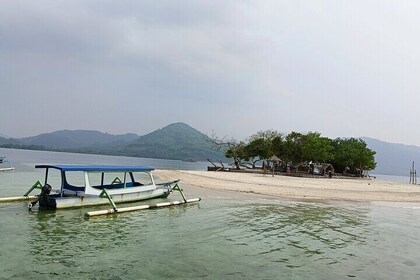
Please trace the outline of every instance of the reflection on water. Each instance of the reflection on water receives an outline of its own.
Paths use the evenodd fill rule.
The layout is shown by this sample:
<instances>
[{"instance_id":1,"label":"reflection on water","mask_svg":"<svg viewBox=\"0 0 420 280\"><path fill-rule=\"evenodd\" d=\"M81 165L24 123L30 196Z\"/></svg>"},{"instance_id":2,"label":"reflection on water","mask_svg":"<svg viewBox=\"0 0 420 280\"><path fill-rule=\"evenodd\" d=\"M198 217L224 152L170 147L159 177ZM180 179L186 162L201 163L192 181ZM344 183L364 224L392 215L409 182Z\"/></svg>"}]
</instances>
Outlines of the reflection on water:
<instances>
[{"instance_id":1,"label":"reflection on water","mask_svg":"<svg viewBox=\"0 0 420 280\"><path fill-rule=\"evenodd\" d=\"M151 257L155 259L168 254L167 249L173 241L178 239L182 240L182 235L176 236L177 231L187 230L178 221L183 220L190 209L200 209L193 205L180 205L182 206L163 209L147 210L143 211L88 219L83 216L86 209L59 211L35 211L27 214L30 231L27 242L28 255L31 262L26 265L30 267L32 278L35 274L42 278L46 276L51 277L58 276L71 279L77 278L86 279L86 275L98 275L96 279L138 279L136 271L140 269L145 273L144 263L150 262ZM21 272L14 275L20 277L26 276ZM147 272L153 275L153 269ZM150 267L156 266L155 262Z\"/></svg>"},{"instance_id":2,"label":"reflection on water","mask_svg":"<svg viewBox=\"0 0 420 280\"><path fill-rule=\"evenodd\" d=\"M126 236L128 233L126 228L128 224L122 219L116 216L107 219L90 222L85 219L82 212L72 210L69 212L60 211L52 212L34 212L32 222L31 220L32 231L29 242L31 254L38 255L37 261L45 261L49 259L53 262L60 263L67 263L70 257L76 256L83 253L88 255L92 252L99 252L105 249L111 249L115 247L127 245Z\"/></svg>"},{"instance_id":3,"label":"reflection on water","mask_svg":"<svg viewBox=\"0 0 420 280\"><path fill-rule=\"evenodd\" d=\"M231 212L226 221L227 230L223 232L224 238L237 246L252 246L249 256L263 257L265 261L282 263L289 268L305 266L308 261L317 262L325 265L329 265L348 260L353 255L346 247L366 245L366 238L369 234L368 229L368 210L363 208L349 209L334 207L326 205L313 205L309 203L299 203L286 205L240 205L235 207L235 211Z\"/></svg>"}]
</instances>

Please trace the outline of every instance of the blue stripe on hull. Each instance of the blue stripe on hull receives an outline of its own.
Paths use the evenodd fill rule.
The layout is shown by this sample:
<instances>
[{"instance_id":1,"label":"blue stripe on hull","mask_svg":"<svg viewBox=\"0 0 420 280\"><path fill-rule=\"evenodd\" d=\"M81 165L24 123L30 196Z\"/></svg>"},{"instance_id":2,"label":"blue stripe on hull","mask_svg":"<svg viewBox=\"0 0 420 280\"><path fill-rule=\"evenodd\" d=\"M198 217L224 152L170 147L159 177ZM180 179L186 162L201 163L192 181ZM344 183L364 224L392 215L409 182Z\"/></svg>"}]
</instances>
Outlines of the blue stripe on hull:
<instances>
[{"instance_id":1,"label":"blue stripe on hull","mask_svg":"<svg viewBox=\"0 0 420 280\"><path fill-rule=\"evenodd\" d=\"M58 195L51 195L39 200L39 205L40 209L47 209L54 210L60 208L75 208L88 207L100 205L105 205L110 203L106 198L100 198L97 203L88 204L88 200L93 198L98 200L98 197L83 197L85 198L75 196L61 197ZM153 199L163 198L167 198L170 192L168 191L161 194L157 194L156 196L129 198L126 200L119 201L115 201L116 204L123 203L129 203L148 200ZM70 200L75 199L75 203L65 207L62 207L60 201ZM87 201L83 204L83 200Z\"/></svg>"}]
</instances>

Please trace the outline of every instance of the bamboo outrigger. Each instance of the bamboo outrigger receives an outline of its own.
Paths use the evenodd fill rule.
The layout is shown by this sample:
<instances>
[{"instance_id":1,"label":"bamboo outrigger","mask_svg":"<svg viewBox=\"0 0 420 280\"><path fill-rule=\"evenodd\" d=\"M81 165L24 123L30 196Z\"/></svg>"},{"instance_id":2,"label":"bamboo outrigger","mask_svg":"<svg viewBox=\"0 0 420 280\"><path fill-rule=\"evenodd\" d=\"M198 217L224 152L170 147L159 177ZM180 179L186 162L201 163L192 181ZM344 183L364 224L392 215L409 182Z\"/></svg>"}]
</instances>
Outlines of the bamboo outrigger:
<instances>
[{"instance_id":1,"label":"bamboo outrigger","mask_svg":"<svg viewBox=\"0 0 420 280\"><path fill-rule=\"evenodd\" d=\"M172 189L179 191L182 197L182 201L176 201L164 202L148 205L141 205L130 207L118 208L106 189L101 192L100 197L108 199L113 208L104 210L94 211L89 212L85 213L85 216L88 217L118 213L130 212L135 211L149 209L153 209L157 208L183 204L197 202L201 200L200 198L188 199L185 196L182 190L177 183Z\"/></svg>"},{"instance_id":2,"label":"bamboo outrigger","mask_svg":"<svg viewBox=\"0 0 420 280\"><path fill-rule=\"evenodd\" d=\"M5 157L0 157L0 172L10 171L14 171L15 169L10 161L6 160L5 161ZM7 164L7 166L6 166L3 164Z\"/></svg>"}]
</instances>

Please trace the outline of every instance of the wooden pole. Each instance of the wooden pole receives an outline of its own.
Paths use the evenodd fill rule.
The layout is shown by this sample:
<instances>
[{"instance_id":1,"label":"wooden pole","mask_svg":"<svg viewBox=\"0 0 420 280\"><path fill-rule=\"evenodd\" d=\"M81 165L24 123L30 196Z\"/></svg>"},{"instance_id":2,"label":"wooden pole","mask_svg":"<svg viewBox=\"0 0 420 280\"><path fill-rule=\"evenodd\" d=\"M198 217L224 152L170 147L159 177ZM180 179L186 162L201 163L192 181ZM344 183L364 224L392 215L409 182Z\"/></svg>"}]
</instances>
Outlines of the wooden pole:
<instances>
[{"instance_id":1,"label":"wooden pole","mask_svg":"<svg viewBox=\"0 0 420 280\"><path fill-rule=\"evenodd\" d=\"M189 199L185 201L175 201L159 203L151 205L142 205L130 207L120 208L119 207L116 211L114 208L105 210L94 211L88 212L84 215L87 217L91 217L95 216L106 215L116 213L120 213L129 212L148 209L152 209L162 207L164 207L189 203L198 202L202 199L198 198L192 198L194 199Z\"/></svg>"},{"instance_id":2,"label":"wooden pole","mask_svg":"<svg viewBox=\"0 0 420 280\"><path fill-rule=\"evenodd\" d=\"M6 197L0 198L0 203L15 202L23 201L32 200L36 199L36 196L20 196L18 197Z\"/></svg>"},{"instance_id":3,"label":"wooden pole","mask_svg":"<svg viewBox=\"0 0 420 280\"><path fill-rule=\"evenodd\" d=\"M272 163L272 175L274 178L274 171L275 173L274 168L274 160Z\"/></svg>"},{"instance_id":4,"label":"wooden pole","mask_svg":"<svg viewBox=\"0 0 420 280\"><path fill-rule=\"evenodd\" d=\"M417 179L415 167L415 163L413 160L412 164L412 168L410 170L410 182L408 183L413 184L417 184Z\"/></svg>"}]
</instances>

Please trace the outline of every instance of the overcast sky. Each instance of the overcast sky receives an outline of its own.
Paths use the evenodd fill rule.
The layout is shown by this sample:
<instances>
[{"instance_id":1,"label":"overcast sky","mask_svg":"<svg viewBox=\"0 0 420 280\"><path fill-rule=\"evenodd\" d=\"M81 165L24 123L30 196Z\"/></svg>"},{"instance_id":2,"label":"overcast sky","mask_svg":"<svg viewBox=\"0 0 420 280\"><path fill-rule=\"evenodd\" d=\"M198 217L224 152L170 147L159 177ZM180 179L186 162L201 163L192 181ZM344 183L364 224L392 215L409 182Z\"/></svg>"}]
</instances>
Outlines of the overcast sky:
<instances>
[{"instance_id":1,"label":"overcast sky","mask_svg":"<svg viewBox=\"0 0 420 280\"><path fill-rule=\"evenodd\" d=\"M31 136L63 129L89 129L118 134L132 132L142 135L175 122L184 122L204 133L243 139L260 130L274 129L284 133L316 131L327 137L368 136L392 142L420 145L420 54L419 1L356 0L348 1L333 0L329 1L308 0L238 1L180 1L174 0L154 1L77 1L35 1L1 0L0 6L0 133L13 137Z\"/></svg>"}]
</instances>

